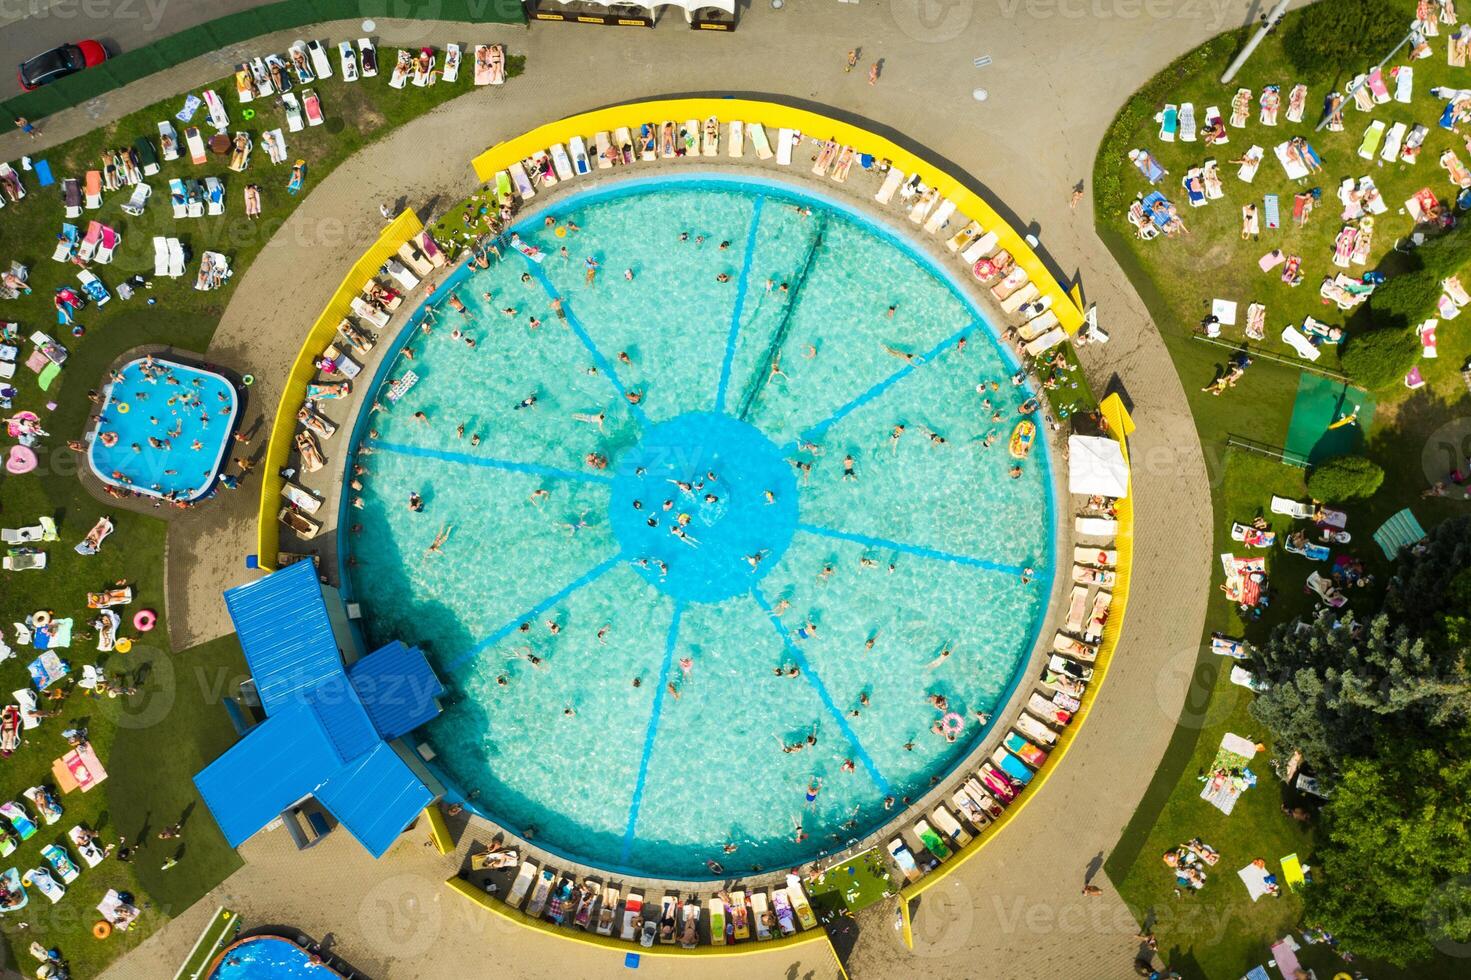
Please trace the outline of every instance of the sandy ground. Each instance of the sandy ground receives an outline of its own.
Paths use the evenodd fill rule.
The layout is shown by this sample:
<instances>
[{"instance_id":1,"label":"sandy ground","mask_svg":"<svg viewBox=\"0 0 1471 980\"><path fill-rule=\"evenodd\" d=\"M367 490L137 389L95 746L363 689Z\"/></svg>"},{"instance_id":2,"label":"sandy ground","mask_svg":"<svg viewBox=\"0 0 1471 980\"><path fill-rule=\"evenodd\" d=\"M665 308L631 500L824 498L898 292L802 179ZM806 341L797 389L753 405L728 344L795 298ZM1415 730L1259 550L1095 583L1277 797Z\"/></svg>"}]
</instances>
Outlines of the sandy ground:
<instances>
[{"instance_id":1,"label":"sandy ground","mask_svg":"<svg viewBox=\"0 0 1471 980\"><path fill-rule=\"evenodd\" d=\"M618 101L674 94L735 93L801 101L853 114L973 178L1001 209L1034 232L1065 278L1076 277L1113 340L1082 352L1096 387L1119 383L1133 404L1137 531L1134 585L1123 640L1104 692L1064 767L984 853L926 896L916 916L916 952L900 947L889 908L872 909L850 965L855 976L1129 976L1136 926L1102 874L1100 898L1079 895L1084 877L1116 840L1168 742L1194 663L1208 591L1209 499L1205 469L1180 383L1140 300L1091 230L1090 200L1069 211L1070 188L1089 173L1095 149L1112 115L1134 87L1180 53L1255 14L1257 5L1238 0L894 0L858 4L790 3L780 12L755 2L734 36L694 34L672 19L654 31L539 24L528 31L379 20L380 45L497 39L529 57L529 73L500 90L479 90L448 104L365 150L320 183L238 284L208 354L223 364L256 374L251 414L269 414L299 339L365 240L381 226L378 203L398 200L429 214L465 195L474 183L467 162L476 151L546 120ZM242 847L247 866L114 967L111 977L171 974L216 904L228 904L256 923L287 922L318 938L330 934L340 955L374 977L430 977L490 969L508 977L613 976L624 969L620 957L512 929L468 908L442 886L447 868L411 836L383 861L373 863L342 833L302 855L277 831ZM180 648L228 631L220 590L250 578L242 559L254 550L254 494L235 494L169 527L170 616ZM835 971L826 953L703 961L701 976L828 977ZM105 97L107 115L219 75L222 59L211 55ZM95 105L48 119L42 145L95 125ZM862 67L882 60L880 83L842 71L843 55L860 45ZM689 974L686 961L648 961L640 969L659 975ZM359 24L341 22L311 33L331 39L357 36ZM16 135L0 136L0 155L16 155ZM285 46L278 37L253 46L257 52Z\"/></svg>"}]
</instances>

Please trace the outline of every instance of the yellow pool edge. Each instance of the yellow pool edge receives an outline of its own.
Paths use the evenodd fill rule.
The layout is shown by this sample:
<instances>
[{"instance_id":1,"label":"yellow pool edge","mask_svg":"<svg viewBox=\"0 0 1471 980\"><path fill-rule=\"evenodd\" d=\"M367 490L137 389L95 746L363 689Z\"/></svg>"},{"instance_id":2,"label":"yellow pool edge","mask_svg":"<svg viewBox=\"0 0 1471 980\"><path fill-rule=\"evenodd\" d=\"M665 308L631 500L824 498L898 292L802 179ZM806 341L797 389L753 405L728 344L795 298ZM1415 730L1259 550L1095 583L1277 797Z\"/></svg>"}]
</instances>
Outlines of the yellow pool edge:
<instances>
[{"instance_id":1,"label":"yellow pool edge","mask_svg":"<svg viewBox=\"0 0 1471 980\"><path fill-rule=\"evenodd\" d=\"M1060 766L1069 749L1076 740L1103 686L1122 631L1130 586L1133 545L1134 519L1131 478L1130 494L1118 500L1116 505L1117 535L1113 546L1117 552L1116 577L1107 619L1093 667L1094 673L1076 712L1032 780L1013 803L973 841L919 881L901 888L898 896L905 906L961 867L1012 822ZM1133 421L1118 395L1113 393L1100 404L1100 410L1108 424L1110 434L1119 441L1125 464L1129 466L1127 435L1135 430ZM1065 568L1071 562L1059 562Z\"/></svg>"},{"instance_id":2,"label":"yellow pool edge","mask_svg":"<svg viewBox=\"0 0 1471 980\"><path fill-rule=\"evenodd\" d=\"M762 125L773 143L780 128L793 129L820 139L832 139L880 159L887 159L907 176L913 174L956 204L957 212L981 224L984 230L996 234L1000 247L1009 252L1045 297L1051 297L1052 308L1069 337L1077 333L1084 321L1084 314L1070 293L1055 278L1029 244L984 199L940 167L884 137L859 127L812 111L778 103L746 99L709 97L649 100L589 111L548 123L487 149L470 161L479 181L491 184L496 173L556 144L625 126L635 133L644 122L703 120L714 115L724 125L734 120ZM707 158L712 162L738 159L724 156Z\"/></svg>"},{"instance_id":3,"label":"yellow pool edge","mask_svg":"<svg viewBox=\"0 0 1471 980\"><path fill-rule=\"evenodd\" d=\"M307 386L316 376L315 358L335 336L337 325L351 312L350 301L359 294L363 286L403 244L422 230L422 224L412 211L405 210L386 226L375 241L355 262L305 337L284 383L270 432L265 455L257 471L262 474L258 515L257 562L262 569L273 570L278 567L281 527L277 520L277 509L284 504L280 492L285 482L280 473L292 450L297 421L296 414L306 397Z\"/></svg>"}]
</instances>

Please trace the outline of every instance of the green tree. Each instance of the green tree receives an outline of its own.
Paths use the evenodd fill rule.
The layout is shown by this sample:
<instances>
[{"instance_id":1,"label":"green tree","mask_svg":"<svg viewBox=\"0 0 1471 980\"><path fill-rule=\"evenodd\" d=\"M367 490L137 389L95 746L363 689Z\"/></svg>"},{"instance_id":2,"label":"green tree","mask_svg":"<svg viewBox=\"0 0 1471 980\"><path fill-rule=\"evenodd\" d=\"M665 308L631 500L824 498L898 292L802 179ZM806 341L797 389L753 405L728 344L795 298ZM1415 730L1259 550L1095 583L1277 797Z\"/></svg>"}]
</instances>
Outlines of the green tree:
<instances>
[{"instance_id":1,"label":"green tree","mask_svg":"<svg viewBox=\"0 0 1471 980\"><path fill-rule=\"evenodd\" d=\"M1313 856L1313 883L1305 893L1306 921L1333 933L1344 950L1401 965L1428 958L1438 946L1471 942L1471 830L1467 809L1471 794L1471 740L1461 733L1430 747L1422 741L1393 740L1379 746L1375 754L1345 762L1333 799L1323 811L1318 845Z\"/></svg>"},{"instance_id":2,"label":"green tree","mask_svg":"<svg viewBox=\"0 0 1471 980\"><path fill-rule=\"evenodd\" d=\"M1272 686L1252 700L1250 713L1272 731L1279 756L1298 750L1323 775L1333 778L1346 758L1370 754L1379 739L1392 734L1454 729L1471 719L1471 653L1453 625L1468 612L1462 600L1463 577L1471 566L1471 519L1462 518L1438 525L1425 541L1403 555L1378 613L1361 623L1351 614L1336 620L1330 615L1280 625L1253 653L1254 672Z\"/></svg>"},{"instance_id":3,"label":"green tree","mask_svg":"<svg viewBox=\"0 0 1471 980\"><path fill-rule=\"evenodd\" d=\"M1307 489L1314 499L1330 503L1361 499L1372 496L1379 488L1383 481L1384 473L1381 467L1366 457L1354 455L1343 455L1328 459L1313 467L1306 480Z\"/></svg>"},{"instance_id":4,"label":"green tree","mask_svg":"<svg viewBox=\"0 0 1471 980\"><path fill-rule=\"evenodd\" d=\"M1371 391L1399 384L1421 355L1421 345L1417 335L1410 327L1395 324L1363 330L1353 330L1348 333L1343 343L1340 355L1340 363L1346 373L1358 384Z\"/></svg>"},{"instance_id":5,"label":"green tree","mask_svg":"<svg viewBox=\"0 0 1471 980\"><path fill-rule=\"evenodd\" d=\"M1252 701L1250 713L1272 731L1279 755L1301 750L1309 764L1331 778L1344 758L1368 752L1387 727L1443 726L1471 717L1471 685L1462 656L1449 655L1444 647L1411 635L1409 630L1381 612L1363 625L1349 615L1338 621L1324 615L1300 628L1296 623L1282 625L1253 655L1258 675L1273 685Z\"/></svg>"},{"instance_id":6,"label":"green tree","mask_svg":"<svg viewBox=\"0 0 1471 980\"><path fill-rule=\"evenodd\" d=\"M1288 19L1284 29L1282 44L1289 61L1300 71L1320 75L1351 69L1356 72L1383 59L1407 32L1407 21L1399 16L1398 6L1362 0L1321 0Z\"/></svg>"}]
</instances>

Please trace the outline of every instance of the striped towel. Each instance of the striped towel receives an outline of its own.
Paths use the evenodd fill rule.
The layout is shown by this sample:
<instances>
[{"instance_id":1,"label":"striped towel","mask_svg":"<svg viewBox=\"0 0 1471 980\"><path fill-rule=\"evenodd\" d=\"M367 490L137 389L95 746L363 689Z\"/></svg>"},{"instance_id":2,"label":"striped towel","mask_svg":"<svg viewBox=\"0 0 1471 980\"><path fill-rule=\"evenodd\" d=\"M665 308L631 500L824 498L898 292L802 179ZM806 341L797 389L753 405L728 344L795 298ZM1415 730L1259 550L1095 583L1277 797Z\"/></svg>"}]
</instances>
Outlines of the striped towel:
<instances>
[{"instance_id":1,"label":"striped towel","mask_svg":"<svg viewBox=\"0 0 1471 980\"><path fill-rule=\"evenodd\" d=\"M1279 203L1277 195L1269 194L1264 196L1264 206L1266 226L1269 229L1278 229L1280 225Z\"/></svg>"}]
</instances>

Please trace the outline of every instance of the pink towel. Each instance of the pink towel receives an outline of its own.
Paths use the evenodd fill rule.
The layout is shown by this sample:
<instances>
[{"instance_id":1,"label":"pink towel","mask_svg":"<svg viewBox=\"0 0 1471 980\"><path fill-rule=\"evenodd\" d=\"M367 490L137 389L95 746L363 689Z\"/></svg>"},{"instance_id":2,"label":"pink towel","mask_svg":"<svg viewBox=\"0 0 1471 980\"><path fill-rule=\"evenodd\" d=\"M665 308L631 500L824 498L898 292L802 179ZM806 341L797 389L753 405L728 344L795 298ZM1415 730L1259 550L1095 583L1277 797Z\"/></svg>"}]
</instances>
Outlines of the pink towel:
<instances>
[{"instance_id":1,"label":"pink towel","mask_svg":"<svg viewBox=\"0 0 1471 980\"><path fill-rule=\"evenodd\" d=\"M1275 249L1262 257L1259 261L1259 266L1263 272L1268 272L1285 261L1285 257L1281 250Z\"/></svg>"}]
</instances>

